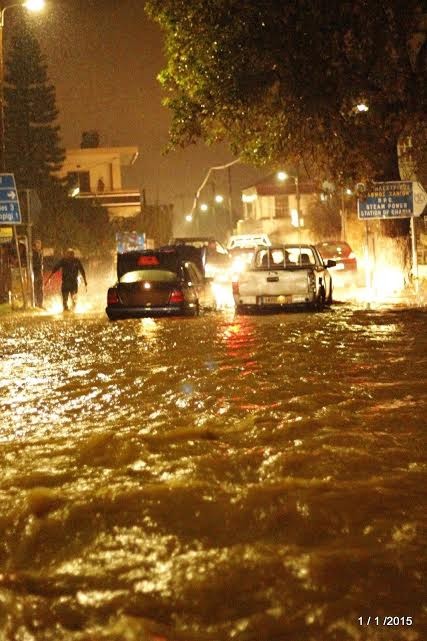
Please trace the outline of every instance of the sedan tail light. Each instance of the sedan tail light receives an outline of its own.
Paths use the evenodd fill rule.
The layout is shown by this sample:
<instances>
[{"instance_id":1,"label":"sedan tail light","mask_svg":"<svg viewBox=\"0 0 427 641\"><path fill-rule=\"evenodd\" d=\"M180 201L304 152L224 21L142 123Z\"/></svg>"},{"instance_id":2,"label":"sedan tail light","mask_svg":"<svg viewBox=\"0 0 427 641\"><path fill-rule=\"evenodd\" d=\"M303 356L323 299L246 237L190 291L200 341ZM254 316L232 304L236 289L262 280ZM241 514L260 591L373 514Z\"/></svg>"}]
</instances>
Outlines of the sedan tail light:
<instances>
[{"instance_id":1,"label":"sedan tail light","mask_svg":"<svg viewBox=\"0 0 427 641\"><path fill-rule=\"evenodd\" d=\"M115 288L110 288L109 290L108 288L107 299L107 305L110 305L119 303L119 299L117 289Z\"/></svg>"},{"instance_id":2,"label":"sedan tail light","mask_svg":"<svg viewBox=\"0 0 427 641\"><path fill-rule=\"evenodd\" d=\"M171 304L176 303L180 303L184 302L184 295L182 291L178 289L174 289L171 293L169 299L169 303Z\"/></svg>"}]
</instances>

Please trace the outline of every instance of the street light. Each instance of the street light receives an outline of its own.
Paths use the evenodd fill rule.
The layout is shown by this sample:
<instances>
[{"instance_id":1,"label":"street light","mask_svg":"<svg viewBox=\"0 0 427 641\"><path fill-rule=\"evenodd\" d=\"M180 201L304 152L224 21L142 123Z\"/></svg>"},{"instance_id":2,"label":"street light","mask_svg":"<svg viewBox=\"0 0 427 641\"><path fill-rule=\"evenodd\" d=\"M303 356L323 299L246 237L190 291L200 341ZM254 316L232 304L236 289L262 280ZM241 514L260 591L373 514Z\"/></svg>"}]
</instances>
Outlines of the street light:
<instances>
[{"instance_id":1,"label":"street light","mask_svg":"<svg viewBox=\"0 0 427 641\"><path fill-rule=\"evenodd\" d=\"M356 105L356 110L359 112L366 112L369 110L369 106L366 103L362 102Z\"/></svg>"},{"instance_id":2,"label":"street light","mask_svg":"<svg viewBox=\"0 0 427 641\"><path fill-rule=\"evenodd\" d=\"M219 204L223 203L224 199L224 198L221 194L217 194L216 196L215 194L215 202Z\"/></svg>"},{"instance_id":3,"label":"street light","mask_svg":"<svg viewBox=\"0 0 427 641\"><path fill-rule=\"evenodd\" d=\"M23 6L28 10L34 12L38 12L44 9L45 5L45 0L25 0L27 1L23 3Z\"/></svg>"},{"instance_id":4,"label":"street light","mask_svg":"<svg viewBox=\"0 0 427 641\"><path fill-rule=\"evenodd\" d=\"M193 218L192 214L187 214L185 217L186 222L192 222Z\"/></svg>"},{"instance_id":5,"label":"street light","mask_svg":"<svg viewBox=\"0 0 427 641\"><path fill-rule=\"evenodd\" d=\"M205 203L201 203L200 208L200 210L204 212L208 211L208 205Z\"/></svg>"}]
</instances>

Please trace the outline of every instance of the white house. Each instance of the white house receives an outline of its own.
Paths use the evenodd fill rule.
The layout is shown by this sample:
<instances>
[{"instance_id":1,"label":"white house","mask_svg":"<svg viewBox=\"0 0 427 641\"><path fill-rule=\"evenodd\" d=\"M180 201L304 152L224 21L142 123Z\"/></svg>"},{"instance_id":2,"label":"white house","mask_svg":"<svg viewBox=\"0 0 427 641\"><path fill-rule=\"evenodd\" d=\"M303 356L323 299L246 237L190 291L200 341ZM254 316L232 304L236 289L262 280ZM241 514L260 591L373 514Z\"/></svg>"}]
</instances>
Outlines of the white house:
<instances>
[{"instance_id":1,"label":"white house","mask_svg":"<svg viewBox=\"0 0 427 641\"><path fill-rule=\"evenodd\" d=\"M291 177L280 180L277 174L271 174L260 181L242 190L243 212L243 218L237 222L237 234L263 233L268 234L272 241L280 243L303 241L309 242L309 231L306 227L304 215L307 211L309 204L316 201L319 193L314 184L307 180L298 179L299 211L298 213L296 180Z\"/></svg>"},{"instance_id":2,"label":"white house","mask_svg":"<svg viewBox=\"0 0 427 641\"><path fill-rule=\"evenodd\" d=\"M122 189L122 168L132 166L138 156L138 149L135 145L125 147L102 147L70 149L66 150L66 157L62 168L58 174L59 178L68 178L70 189L70 196L78 198L97 199L98 203L107 208L111 218L122 217L132 217L141 211L141 194L139 188L127 189Z\"/></svg>"}]
</instances>

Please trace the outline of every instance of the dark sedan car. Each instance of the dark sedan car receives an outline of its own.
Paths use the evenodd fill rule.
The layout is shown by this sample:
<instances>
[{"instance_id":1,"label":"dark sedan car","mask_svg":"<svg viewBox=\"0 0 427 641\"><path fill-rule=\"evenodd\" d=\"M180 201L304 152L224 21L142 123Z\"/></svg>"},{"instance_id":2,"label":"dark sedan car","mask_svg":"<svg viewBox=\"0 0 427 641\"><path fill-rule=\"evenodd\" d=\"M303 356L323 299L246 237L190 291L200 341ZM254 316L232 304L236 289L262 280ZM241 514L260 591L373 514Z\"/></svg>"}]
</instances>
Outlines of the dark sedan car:
<instances>
[{"instance_id":1,"label":"dark sedan car","mask_svg":"<svg viewBox=\"0 0 427 641\"><path fill-rule=\"evenodd\" d=\"M201 301L205 294L205 286L204 279L196 265L181 255L179 251L172 249L156 250L132 251L117 255L117 272L118 280L114 287L108 288L106 313L111 320L127 318L161 315L198 315Z\"/></svg>"}]
</instances>

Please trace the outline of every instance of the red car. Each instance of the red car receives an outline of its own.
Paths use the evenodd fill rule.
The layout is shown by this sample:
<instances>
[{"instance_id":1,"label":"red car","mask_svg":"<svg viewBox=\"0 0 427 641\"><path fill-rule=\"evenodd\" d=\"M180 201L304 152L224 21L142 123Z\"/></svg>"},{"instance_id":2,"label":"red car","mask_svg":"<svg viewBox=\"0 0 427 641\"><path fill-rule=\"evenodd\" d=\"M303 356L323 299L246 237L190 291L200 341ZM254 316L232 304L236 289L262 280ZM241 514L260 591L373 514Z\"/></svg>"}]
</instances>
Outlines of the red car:
<instances>
[{"instance_id":1,"label":"red car","mask_svg":"<svg viewBox=\"0 0 427 641\"><path fill-rule=\"evenodd\" d=\"M343 273L350 275L349 272L355 275L357 268L357 260L355 255L350 246L347 242L339 240L329 240L316 244L316 247L322 257L325 261L329 259L336 261L336 266L332 270L334 274Z\"/></svg>"}]
</instances>

